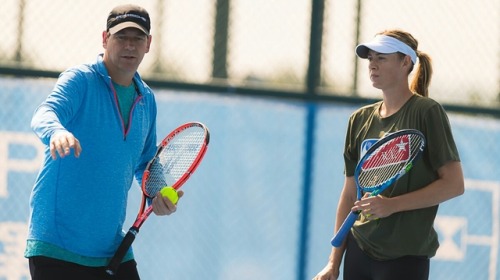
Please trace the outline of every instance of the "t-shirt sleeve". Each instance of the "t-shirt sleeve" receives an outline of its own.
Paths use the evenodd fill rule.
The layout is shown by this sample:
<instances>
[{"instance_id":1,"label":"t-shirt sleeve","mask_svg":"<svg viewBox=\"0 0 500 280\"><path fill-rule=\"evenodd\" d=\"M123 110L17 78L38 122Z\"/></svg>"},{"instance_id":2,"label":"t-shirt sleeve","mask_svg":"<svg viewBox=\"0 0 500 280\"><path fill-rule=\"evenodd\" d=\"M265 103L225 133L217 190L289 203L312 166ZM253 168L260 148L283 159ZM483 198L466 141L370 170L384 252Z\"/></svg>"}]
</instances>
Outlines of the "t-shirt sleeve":
<instances>
[{"instance_id":1,"label":"t-shirt sleeve","mask_svg":"<svg viewBox=\"0 0 500 280\"><path fill-rule=\"evenodd\" d=\"M355 130L354 129L355 117L354 115L350 117L346 134L344 150L344 172L347 177L354 176L355 167L356 167L359 156L359 148L356 141L356 137L353 135Z\"/></svg>"},{"instance_id":2,"label":"t-shirt sleeve","mask_svg":"<svg viewBox=\"0 0 500 280\"><path fill-rule=\"evenodd\" d=\"M460 161L458 150L453 137L449 120L443 107L437 103L427 111L424 118L424 123L427 149L427 154L430 160L430 163L433 170L437 170L448 162L451 161Z\"/></svg>"}]
</instances>

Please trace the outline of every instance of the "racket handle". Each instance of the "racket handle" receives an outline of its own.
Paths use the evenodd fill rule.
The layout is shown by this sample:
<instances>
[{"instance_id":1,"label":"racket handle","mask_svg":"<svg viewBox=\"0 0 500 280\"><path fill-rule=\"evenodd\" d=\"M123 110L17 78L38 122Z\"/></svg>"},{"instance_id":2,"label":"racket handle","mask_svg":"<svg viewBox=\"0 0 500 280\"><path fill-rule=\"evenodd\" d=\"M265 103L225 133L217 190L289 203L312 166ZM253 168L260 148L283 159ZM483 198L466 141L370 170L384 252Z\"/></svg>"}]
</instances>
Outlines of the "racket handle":
<instances>
[{"instance_id":1,"label":"racket handle","mask_svg":"<svg viewBox=\"0 0 500 280\"><path fill-rule=\"evenodd\" d=\"M125 255L131 246L139 230L139 229L135 227L131 227L120 244L117 250L112 258L109 263L106 269L106 273L109 275L115 275Z\"/></svg>"},{"instance_id":2,"label":"racket handle","mask_svg":"<svg viewBox=\"0 0 500 280\"><path fill-rule=\"evenodd\" d=\"M336 247L340 247L342 244L347 235L357 219L359 215L359 212L350 212L350 214L348 215L338 231L332 239L331 242L332 246Z\"/></svg>"}]
</instances>

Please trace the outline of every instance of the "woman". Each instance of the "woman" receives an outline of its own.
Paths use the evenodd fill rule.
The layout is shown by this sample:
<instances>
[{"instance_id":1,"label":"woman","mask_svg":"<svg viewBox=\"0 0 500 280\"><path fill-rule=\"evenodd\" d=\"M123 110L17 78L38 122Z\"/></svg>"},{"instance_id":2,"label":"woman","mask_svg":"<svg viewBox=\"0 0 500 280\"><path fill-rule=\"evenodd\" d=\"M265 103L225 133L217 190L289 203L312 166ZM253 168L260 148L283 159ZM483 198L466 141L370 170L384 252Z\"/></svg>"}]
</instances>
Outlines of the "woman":
<instances>
[{"instance_id":1,"label":"woman","mask_svg":"<svg viewBox=\"0 0 500 280\"><path fill-rule=\"evenodd\" d=\"M345 251L343 276L345 280L355 279L412 280L429 279L429 259L434 256L439 245L437 235L432 225L440 203L464 193L464 180L458 153L447 116L442 106L427 96L432 73L431 59L428 55L418 50L418 42L411 34L400 30L389 30L377 34L372 41L356 46L356 54L360 57L368 60L370 79L374 88L382 90L382 101L361 108L352 114L349 120L344 152L345 168L345 181L338 205L335 226L336 232L350 211L361 211L360 217L341 247L333 248L327 264L313 279L318 280L331 280L339 278L341 261ZM427 142L423 157L410 172L380 195L374 197L364 196L360 201L356 201L356 188L353 176L355 167L363 149L387 133L396 131L402 129L418 129L425 135ZM409 85L409 75L416 66L416 72Z\"/></svg>"}]
</instances>

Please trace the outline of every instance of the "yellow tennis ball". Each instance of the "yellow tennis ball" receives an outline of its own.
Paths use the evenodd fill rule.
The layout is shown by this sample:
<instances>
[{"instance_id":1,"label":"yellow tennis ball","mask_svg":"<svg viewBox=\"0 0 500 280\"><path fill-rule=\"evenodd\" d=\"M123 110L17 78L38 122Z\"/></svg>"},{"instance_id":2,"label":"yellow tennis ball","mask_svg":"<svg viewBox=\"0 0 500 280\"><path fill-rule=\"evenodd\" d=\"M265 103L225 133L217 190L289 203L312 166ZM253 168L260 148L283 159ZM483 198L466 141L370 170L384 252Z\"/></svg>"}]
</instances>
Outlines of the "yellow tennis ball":
<instances>
[{"instance_id":1,"label":"yellow tennis ball","mask_svg":"<svg viewBox=\"0 0 500 280\"><path fill-rule=\"evenodd\" d=\"M160 192L161 193L163 197L167 197L172 203L176 204L179 198L177 193L175 189L172 187L169 186L162 188Z\"/></svg>"}]
</instances>

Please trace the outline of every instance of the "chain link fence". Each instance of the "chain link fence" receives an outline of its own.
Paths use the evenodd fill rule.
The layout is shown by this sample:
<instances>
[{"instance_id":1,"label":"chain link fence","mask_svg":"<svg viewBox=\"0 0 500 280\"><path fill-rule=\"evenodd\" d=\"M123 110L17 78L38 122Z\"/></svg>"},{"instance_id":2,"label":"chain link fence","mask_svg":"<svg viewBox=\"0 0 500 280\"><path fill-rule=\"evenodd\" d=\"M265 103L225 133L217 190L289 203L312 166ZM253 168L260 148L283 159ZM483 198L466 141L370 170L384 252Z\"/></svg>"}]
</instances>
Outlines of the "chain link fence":
<instances>
[{"instance_id":1,"label":"chain link fence","mask_svg":"<svg viewBox=\"0 0 500 280\"><path fill-rule=\"evenodd\" d=\"M320 74L318 86L320 94L379 98L379 93L371 87L368 77L366 61L356 59L353 50L357 43L369 40L377 33L386 29L401 28L412 33L420 42L419 48L433 57L435 71L431 87L431 97L445 103L479 106L498 106L500 88L500 2L496 0L473 2L465 0L415 0L402 2L397 0L322 1L323 27L319 34L311 34L312 1L263 0L251 1L238 0L182 1L145 0L136 2L149 10L152 18L153 48L142 65L141 73L147 78L198 84L220 83L235 86L247 86L302 91L306 88L311 35L322 36L321 49L314 49L313 52L321 51ZM0 14L3 24L4 38L0 43L0 66L59 71L75 64L93 60L101 51L101 33L105 27L107 13L121 1L77 0L73 1L55 0L4 0Z\"/></svg>"}]
</instances>

